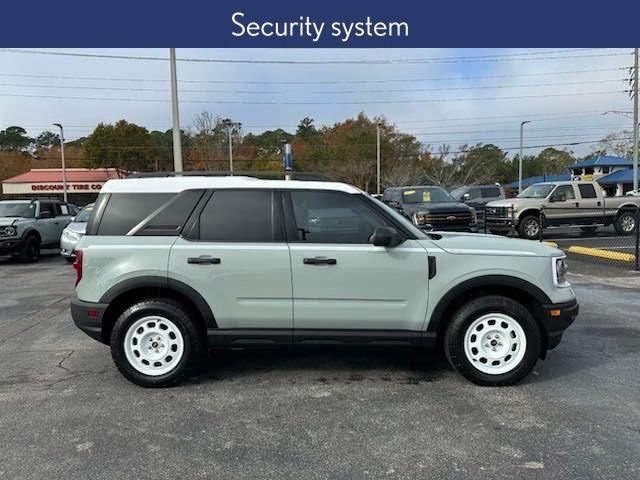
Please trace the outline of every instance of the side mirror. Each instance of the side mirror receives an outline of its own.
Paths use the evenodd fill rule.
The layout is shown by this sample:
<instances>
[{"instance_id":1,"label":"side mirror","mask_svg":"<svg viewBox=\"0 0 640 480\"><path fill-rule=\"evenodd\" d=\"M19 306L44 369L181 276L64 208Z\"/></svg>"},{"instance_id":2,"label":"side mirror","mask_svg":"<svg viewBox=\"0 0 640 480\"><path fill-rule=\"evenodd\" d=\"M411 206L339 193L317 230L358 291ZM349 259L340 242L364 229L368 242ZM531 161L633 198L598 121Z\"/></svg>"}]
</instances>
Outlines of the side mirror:
<instances>
[{"instance_id":1,"label":"side mirror","mask_svg":"<svg viewBox=\"0 0 640 480\"><path fill-rule=\"evenodd\" d=\"M47 219L54 218L53 212L49 211L40 212L38 219Z\"/></svg>"},{"instance_id":2,"label":"side mirror","mask_svg":"<svg viewBox=\"0 0 640 480\"><path fill-rule=\"evenodd\" d=\"M461 201L465 202L471 199L471 197L469 193L466 193L461 197Z\"/></svg>"},{"instance_id":3,"label":"side mirror","mask_svg":"<svg viewBox=\"0 0 640 480\"><path fill-rule=\"evenodd\" d=\"M77 217L73 216L70 218L70 222L74 222L76 218Z\"/></svg>"},{"instance_id":4,"label":"side mirror","mask_svg":"<svg viewBox=\"0 0 640 480\"><path fill-rule=\"evenodd\" d=\"M397 209L401 209L401 205L400 202L394 201L389 201L388 204L391 208Z\"/></svg>"},{"instance_id":5,"label":"side mirror","mask_svg":"<svg viewBox=\"0 0 640 480\"><path fill-rule=\"evenodd\" d=\"M370 242L375 246L394 247L402 243L404 239L394 228L390 227L377 227L371 237Z\"/></svg>"}]
</instances>

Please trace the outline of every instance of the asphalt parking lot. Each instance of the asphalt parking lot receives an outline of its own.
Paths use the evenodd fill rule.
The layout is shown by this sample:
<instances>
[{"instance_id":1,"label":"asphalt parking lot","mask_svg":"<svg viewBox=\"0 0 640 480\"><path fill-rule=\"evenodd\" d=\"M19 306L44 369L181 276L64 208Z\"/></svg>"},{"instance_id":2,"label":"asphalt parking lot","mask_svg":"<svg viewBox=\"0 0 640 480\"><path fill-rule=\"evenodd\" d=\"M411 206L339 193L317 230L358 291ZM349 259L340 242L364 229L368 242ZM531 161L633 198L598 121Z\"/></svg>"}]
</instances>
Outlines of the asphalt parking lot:
<instances>
[{"instance_id":1,"label":"asphalt parking lot","mask_svg":"<svg viewBox=\"0 0 640 480\"><path fill-rule=\"evenodd\" d=\"M236 351L213 354L204 373L173 389L145 390L126 382L113 366L108 348L91 340L73 326L68 307L75 273L54 251L35 264L24 265L0 258L0 444L2 448L0 479L94 479L301 478L334 479L359 478L444 478L640 479L640 283L637 277L622 275L618 269L597 273L577 261L577 275L570 276L581 303L581 314L560 343L520 386L505 388L478 388L455 374L438 354L401 350Z\"/></svg>"}]
</instances>

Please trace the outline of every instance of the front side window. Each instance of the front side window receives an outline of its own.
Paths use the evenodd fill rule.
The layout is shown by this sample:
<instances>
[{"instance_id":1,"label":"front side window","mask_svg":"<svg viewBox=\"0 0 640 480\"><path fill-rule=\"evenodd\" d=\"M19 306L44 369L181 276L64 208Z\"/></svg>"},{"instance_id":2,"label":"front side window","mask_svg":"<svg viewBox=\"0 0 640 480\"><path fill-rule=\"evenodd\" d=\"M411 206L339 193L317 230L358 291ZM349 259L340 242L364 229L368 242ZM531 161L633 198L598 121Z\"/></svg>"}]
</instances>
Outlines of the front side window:
<instances>
[{"instance_id":1,"label":"front side window","mask_svg":"<svg viewBox=\"0 0 640 480\"><path fill-rule=\"evenodd\" d=\"M220 190L214 192L199 216L199 237L200 241L223 242L272 242L274 238L273 227L274 221L273 217L272 192L265 190Z\"/></svg>"},{"instance_id":2,"label":"front side window","mask_svg":"<svg viewBox=\"0 0 640 480\"><path fill-rule=\"evenodd\" d=\"M557 201L565 201L571 199L575 199L575 194L572 185L562 185L564 186L559 186L553 194L553 198Z\"/></svg>"},{"instance_id":3,"label":"front side window","mask_svg":"<svg viewBox=\"0 0 640 480\"><path fill-rule=\"evenodd\" d=\"M52 216L54 216L54 211L53 204L49 203L41 202L40 204L40 208L39 215L41 216L48 214Z\"/></svg>"},{"instance_id":4,"label":"front side window","mask_svg":"<svg viewBox=\"0 0 640 480\"><path fill-rule=\"evenodd\" d=\"M372 209L358 196L332 191L310 191L294 191L290 193L292 201L297 240L301 242L316 243L368 244L371 236L376 228L382 226L392 226L381 216Z\"/></svg>"},{"instance_id":5,"label":"front side window","mask_svg":"<svg viewBox=\"0 0 640 480\"><path fill-rule=\"evenodd\" d=\"M89 218L94 207L92 206L88 206L84 208L80 211L80 213L75 217L75 222L88 222Z\"/></svg>"}]
</instances>

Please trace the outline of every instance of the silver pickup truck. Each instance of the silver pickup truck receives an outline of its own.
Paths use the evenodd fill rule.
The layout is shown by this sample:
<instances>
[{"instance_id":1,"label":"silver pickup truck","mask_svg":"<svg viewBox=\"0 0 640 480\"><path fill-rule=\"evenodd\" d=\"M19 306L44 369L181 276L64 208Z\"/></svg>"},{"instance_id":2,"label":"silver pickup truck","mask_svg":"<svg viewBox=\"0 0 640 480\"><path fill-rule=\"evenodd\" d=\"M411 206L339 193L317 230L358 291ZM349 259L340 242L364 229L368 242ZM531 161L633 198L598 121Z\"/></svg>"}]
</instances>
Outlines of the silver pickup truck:
<instances>
[{"instance_id":1,"label":"silver pickup truck","mask_svg":"<svg viewBox=\"0 0 640 480\"><path fill-rule=\"evenodd\" d=\"M523 238L534 239L540 237L541 229L546 227L567 225L578 226L585 232L593 232L600 226L613 225L619 235L630 235L635 231L637 211L640 204L640 197L605 197L599 184L595 182L565 182L545 182L532 185L520 193L517 197L489 202L485 208L486 228L493 233L506 233L513 229Z\"/></svg>"}]
</instances>

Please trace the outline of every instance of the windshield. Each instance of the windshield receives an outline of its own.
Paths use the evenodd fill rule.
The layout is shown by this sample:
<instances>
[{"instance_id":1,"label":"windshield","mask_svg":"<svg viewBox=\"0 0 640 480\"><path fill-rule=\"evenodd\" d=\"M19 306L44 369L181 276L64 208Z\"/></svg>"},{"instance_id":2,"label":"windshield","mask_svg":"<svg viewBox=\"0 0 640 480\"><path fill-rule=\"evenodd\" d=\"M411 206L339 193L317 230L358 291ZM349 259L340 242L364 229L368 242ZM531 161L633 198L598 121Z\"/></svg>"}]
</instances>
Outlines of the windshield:
<instances>
[{"instance_id":1,"label":"windshield","mask_svg":"<svg viewBox=\"0 0 640 480\"><path fill-rule=\"evenodd\" d=\"M76 217L74 221L77 222L88 222L88 220L93 210L93 205L89 205L81 210L79 214Z\"/></svg>"},{"instance_id":2,"label":"windshield","mask_svg":"<svg viewBox=\"0 0 640 480\"><path fill-rule=\"evenodd\" d=\"M445 190L439 187L431 187L427 188L419 188L402 191L403 203L409 204L412 203L428 203L451 202L456 201Z\"/></svg>"},{"instance_id":3,"label":"windshield","mask_svg":"<svg viewBox=\"0 0 640 480\"><path fill-rule=\"evenodd\" d=\"M554 185L546 184L535 184L527 188L516 197L519 198L546 198L554 187Z\"/></svg>"},{"instance_id":4,"label":"windshield","mask_svg":"<svg viewBox=\"0 0 640 480\"><path fill-rule=\"evenodd\" d=\"M454 189L450 194L454 199L459 200L460 200L465 193L467 193L467 189L464 187L459 187L461 188Z\"/></svg>"},{"instance_id":5,"label":"windshield","mask_svg":"<svg viewBox=\"0 0 640 480\"><path fill-rule=\"evenodd\" d=\"M35 203L15 202L0 202L0 217L24 217L31 218L35 217Z\"/></svg>"},{"instance_id":6,"label":"windshield","mask_svg":"<svg viewBox=\"0 0 640 480\"><path fill-rule=\"evenodd\" d=\"M377 206L383 209L398 222L402 224L402 225L419 239L423 239L428 238L426 234L405 217L399 213L395 210L384 203L375 199L368 194L365 194L375 201Z\"/></svg>"}]
</instances>

